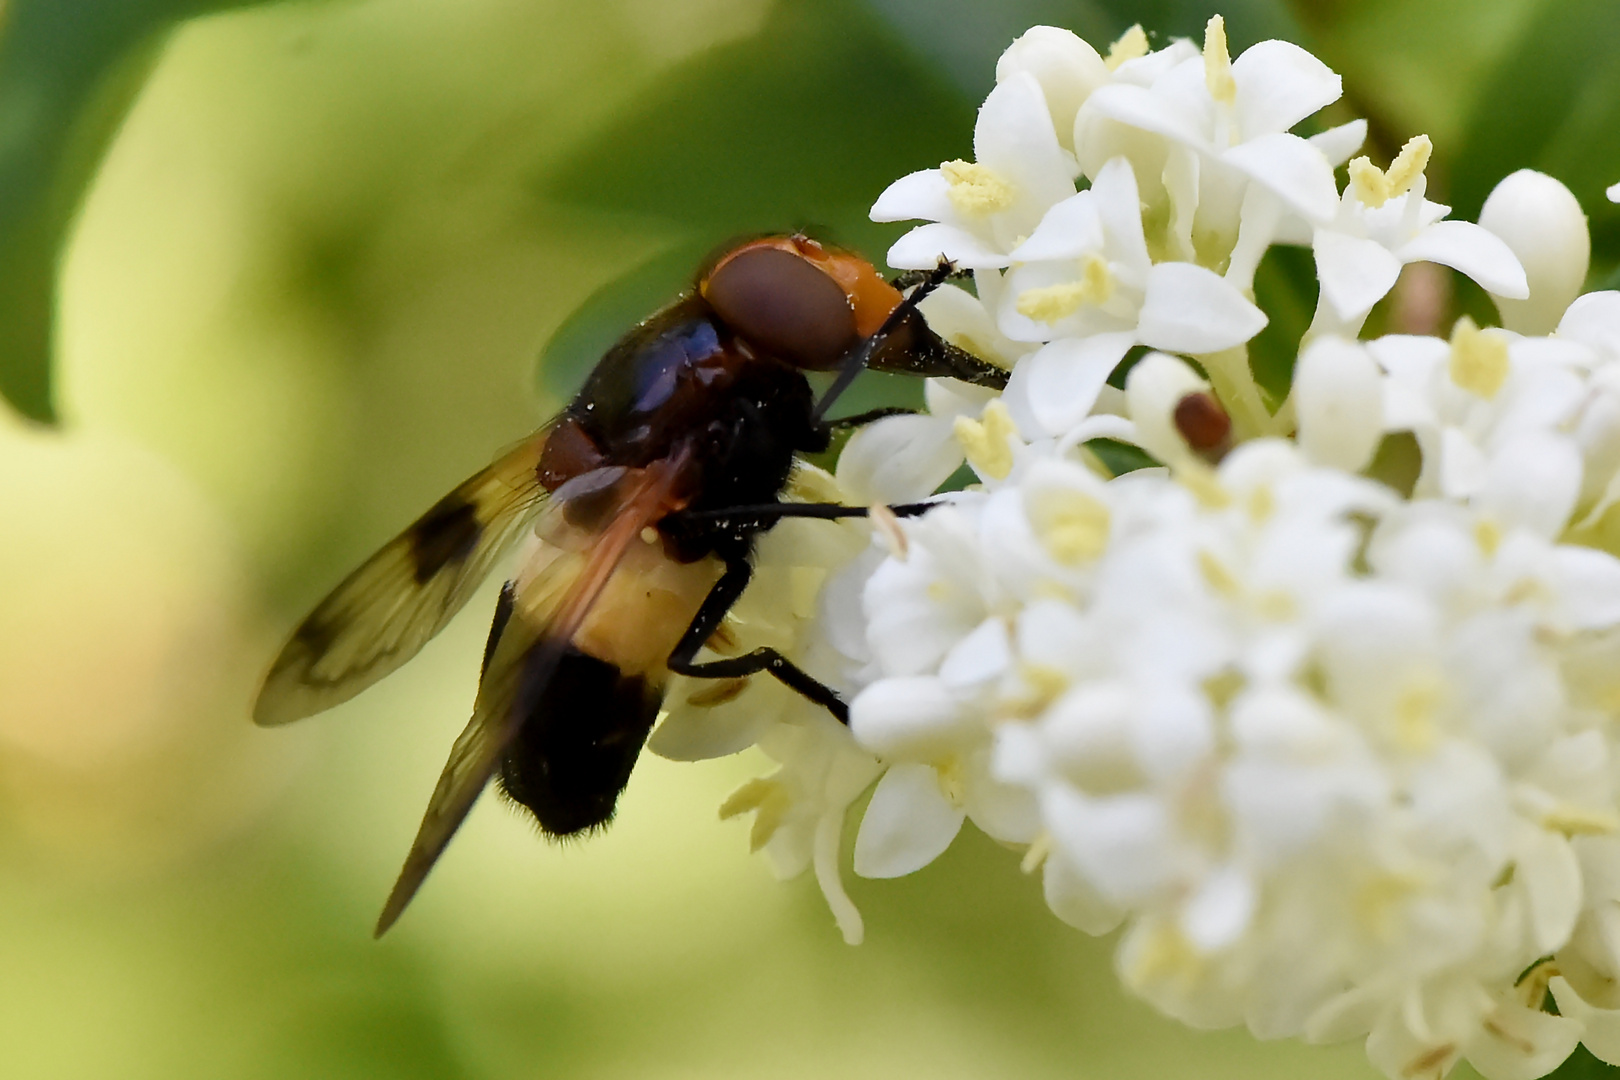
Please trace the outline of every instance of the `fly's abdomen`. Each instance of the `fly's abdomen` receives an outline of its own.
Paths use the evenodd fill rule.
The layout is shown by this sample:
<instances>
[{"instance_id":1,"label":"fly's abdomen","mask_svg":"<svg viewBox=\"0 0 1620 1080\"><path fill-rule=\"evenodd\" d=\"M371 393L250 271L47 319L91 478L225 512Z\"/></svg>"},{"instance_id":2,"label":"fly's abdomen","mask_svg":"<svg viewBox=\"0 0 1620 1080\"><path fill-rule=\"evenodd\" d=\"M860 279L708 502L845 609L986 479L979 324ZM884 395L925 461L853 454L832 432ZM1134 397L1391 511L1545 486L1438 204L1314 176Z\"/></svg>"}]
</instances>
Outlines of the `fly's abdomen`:
<instances>
[{"instance_id":1,"label":"fly's abdomen","mask_svg":"<svg viewBox=\"0 0 1620 1080\"><path fill-rule=\"evenodd\" d=\"M660 709L664 680L624 672L616 665L570 647L559 661L555 673L523 722L500 764L499 782L506 795L532 812L544 832L561 838L607 825Z\"/></svg>"}]
</instances>

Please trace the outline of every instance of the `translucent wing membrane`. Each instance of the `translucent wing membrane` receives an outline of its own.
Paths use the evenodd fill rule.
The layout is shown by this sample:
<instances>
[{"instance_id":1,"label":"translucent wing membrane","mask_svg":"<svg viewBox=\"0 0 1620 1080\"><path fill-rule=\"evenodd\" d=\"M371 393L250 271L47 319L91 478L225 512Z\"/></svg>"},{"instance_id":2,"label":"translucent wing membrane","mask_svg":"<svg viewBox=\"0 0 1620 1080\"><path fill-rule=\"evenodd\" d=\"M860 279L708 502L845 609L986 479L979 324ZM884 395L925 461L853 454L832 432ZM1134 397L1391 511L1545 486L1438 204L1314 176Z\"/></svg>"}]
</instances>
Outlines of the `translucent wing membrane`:
<instances>
[{"instance_id":1,"label":"translucent wing membrane","mask_svg":"<svg viewBox=\"0 0 1620 1080\"><path fill-rule=\"evenodd\" d=\"M547 494L537 480L537 469L548 431L543 429L464 482L341 583L298 627L268 673L254 710L254 721L266 726L288 723L346 701L411 659L462 607L506 549L533 521Z\"/></svg>"},{"instance_id":2,"label":"translucent wing membrane","mask_svg":"<svg viewBox=\"0 0 1620 1080\"><path fill-rule=\"evenodd\" d=\"M495 627L473 716L457 740L438 781L409 854L377 924L376 933L382 935L404 910L498 767L501 758L552 678L559 662L632 543L640 543L642 531L685 503L677 494L686 484L687 454L679 452L671 458L652 463L646 469L620 470L610 491L584 483L575 486L591 496L612 500L611 514L596 543L583 553L566 552L550 560L538 575L519 575L507 619ZM551 512L560 513L569 488L566 484Z\"/></svg>"}]
</instances>

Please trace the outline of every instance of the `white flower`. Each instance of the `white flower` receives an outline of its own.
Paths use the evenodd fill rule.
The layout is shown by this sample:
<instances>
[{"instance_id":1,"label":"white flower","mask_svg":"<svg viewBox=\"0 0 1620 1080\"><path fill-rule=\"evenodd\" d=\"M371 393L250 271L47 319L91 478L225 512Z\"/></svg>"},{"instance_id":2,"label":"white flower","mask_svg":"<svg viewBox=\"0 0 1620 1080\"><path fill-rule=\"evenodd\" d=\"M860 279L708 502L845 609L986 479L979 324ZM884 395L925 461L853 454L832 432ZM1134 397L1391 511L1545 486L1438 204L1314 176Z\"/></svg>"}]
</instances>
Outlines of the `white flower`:
<instances>
[{"instance_id":1,"label":"white flower","mask_svg":"<svg viewBox=\"0 0 1620 1080\"><path fill-rule=\"evenodd\" d=\"M1590 259L1590 242L1586 217L1572 193L1555 178L1526 168L1507 176L1494 188L1480 212L1480 225L1505 241L1525 269L1529 296L1494 295L1506 328L1527 334L1549 333L1584 286Z\"/></svg>"},{"instance_id":2,"label":"white flower","mask_svg":"<svg viewBox=\"0 0 1620 1080\"><path fill-rule=\"evenodd\" d=\"M1449 266L1471 277L1494 295L1520 300L1529 294L1524 272L1512 249L1493 233L1475 224L1442 220L1450 208L1425 200L1425 169L1430 152L1429 139L1421 136L1409 142L1386 173L1361 157L1350 163L1350 181L1340 199L1337 214L1314 230L1312 242L1321 288L1321 301L1311 333L1335 332L1354 337L1372 306L1392 289L1403 264L1426 261Z\"/></svg>"},{"instance_id":3,"label":"white flower","mask_svg":"<svg viewBox=\"0 0 1620 1080\"><path fill-rule=\"evenodd\" d=\"M1048 208L1074 192L1073 179L1077 170L1072 156L1059 145L1040 81L1027 71L1014 71L990 93L980 111L974 139L975 162L949 161L937 168L917 171L891 184L870 210L872 221L884 222L920 219L935 223L914 228L892 246L886 258L892 267L930 270L942 255L966 269L1006 267L1009 253L1031 231Z\"/></svg>"},{"instance_id":4,"label":"white flower","mask_svg":"<svg viewBox=\"0 0 1620 1080\"><path fill-rule=\"evenodd\" d=\"M1082 172L1094 177L1104 162L1087 145L1093 143L1114 153L1105 124L1118 124L1156 134L1182 150L1169 156L1162 167L1173 206L1171 233L1180 258L1193 259L1194 212L1198 231L1226 236L1225 249L1235 240L1239 206L1251 181L1269 192L1287 208L1313 222L1331 217L1336 191L1329 162L1322 151L1288 129L1341 96L1340 78L1306 51L1284 41L1263 41L1233 60L1228 57L1223 21L1216 15L1207 27L1203 56L1189 55L1145 86L1119 81L1094 91L1077 117L1075 144Z\"/></svg>"},{"instance_id":5,"label":"white flower","mask_svg":"<svg viewBox=\"0 0 1620 1080\"><path fill-rule=\"evenodd\" d=\"M1544 535L1557 535L1574 507L1581 483L1579 450L1564 429L1582 400L1583 386L1574 369L1538 349L1533 339L1514 341L1501 331L1481 330L1461 319L1449 343L1436 338L1390 336L1367 344L1370 354L1388 374L1383 411L1387 431L1413 431L1423 452L1423 469L1414 495L1484 500L1516 522L1531 524Z\"/></svg>"},{"instance_id":6,"label":"white flower","mask_svg":"<svg viewBox=\"0 0 1620 1080\"><path fill-rule=\"evenodd\" d=\"M1107 376L1134 344L1196 354L1216 352L1248 341L1266 325L1265 315L1239 292L1213 272L1189 262L1152 262L1145 242L1136 180L1129 161L1118 157L1103 167L1090 188L1053 207L1028 239L1011 254L1018 265L1007 275L998 319L1002 332L1014 340L1049 342L1017 367L1007 396L1023 402L1047 434L1059 435L1075 427L1090 411Z\"/></svg>"},{"instance_id":7,"label":"white flower","mask_svg":"<svg viewBox=\"0 0 1620 1080\"><path fill-rule=\"evenodd\" d=\"M980 481L915 518L781 524L759 543L760 588L733 612L753 640L774 643L851 699L849 729L761 678L706 703L681 684L654 748L692 757L758 743L781 767L737 793L724 812L754 812L754 839L786 873L812 865L848 940L861 932L838 875L839 835L850 805L871 786L852 854L857 874L886 879L926 867L969 825L1023 852L1054 915L1091 934L1122 928L1116 965L1123 984L1165 1012L1199 1028L1244 1024L1260 1038L1364 1039L1368 1058L1392 1080L1438 1079L1463 1060L1489 1080L1535 1080L1583 1042L1603 1060L1620 1062L1620 558L1620 293L1573 296L1584 270L1585 220L1555 180L1521 172L1499 186L1477 226L1424 199L1428 140L1413 140L1386 172L1357 158L1341 196L1331 174L1365 139L1359 120L1302 140L1288 129L1339 96L1339 77L1298 47L1266 41L1231 62L1217 17L1200 54L1186 41L1152 53L1134 28L1102 57L1067 31L1036 27L1006 51L974 134L978 162L912 174L882 196L873 217L927 219L890 253L897 266L930 267L941 252L976 270L974 292L942 287L923 308L945 339L1012 370L1004 394L931 380L926 413L877 422L850 439L828 498L917 502L966 460ZM1273 414L1250 369L1246 346L1268 319L1249 297L1256 266L1277 242L1312 244L1321 294L1282 408ZM1511 330L1458 321L1450 339L1399 335L1356 341L1362 322L1410 261L1456 267L1496 295ZM1099 436L1134 442L1164 465L1108 477ZM1118 391L1104 381L1136 346L1149 346Z\"/></svg>"}]
</instances>

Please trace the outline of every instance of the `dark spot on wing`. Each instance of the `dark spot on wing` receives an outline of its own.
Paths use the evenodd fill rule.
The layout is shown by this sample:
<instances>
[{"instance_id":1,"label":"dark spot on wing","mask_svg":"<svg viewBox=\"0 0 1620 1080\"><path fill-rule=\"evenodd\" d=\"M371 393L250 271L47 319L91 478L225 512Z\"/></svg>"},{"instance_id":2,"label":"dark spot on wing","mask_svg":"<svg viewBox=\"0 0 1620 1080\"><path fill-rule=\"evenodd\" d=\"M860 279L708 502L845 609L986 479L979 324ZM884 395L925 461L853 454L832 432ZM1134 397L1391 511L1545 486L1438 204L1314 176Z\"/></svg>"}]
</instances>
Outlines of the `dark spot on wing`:
<instances>
[{"instance_id":1,"label":"dark spot on wing","mask_svg":"<svg viewBox=\"0 0 1620 1080\"><path fill-rule=\"evenodd\" d=\"M433 506L410 529L408 534L416 582L423 585L453 561L463 561L474 551L482 532L474 507L453 492Z\"/></svg>"}]
</instances>

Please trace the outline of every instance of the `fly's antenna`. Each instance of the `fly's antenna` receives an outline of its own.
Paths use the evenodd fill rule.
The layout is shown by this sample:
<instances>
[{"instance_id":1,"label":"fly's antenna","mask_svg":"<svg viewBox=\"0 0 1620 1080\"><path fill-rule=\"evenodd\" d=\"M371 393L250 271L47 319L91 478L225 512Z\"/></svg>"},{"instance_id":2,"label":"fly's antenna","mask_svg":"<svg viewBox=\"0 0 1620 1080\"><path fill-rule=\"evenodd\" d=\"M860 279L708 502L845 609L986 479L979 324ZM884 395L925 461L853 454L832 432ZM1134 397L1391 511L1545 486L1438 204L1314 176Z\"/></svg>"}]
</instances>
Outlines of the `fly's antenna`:
<instances>
[{"instance_id":1,"label":"fly's antenna","mask_svg":"<svg viewBox=\"0 0 1620 1080\"><path fill-rule=\"evenodd\" d=\"M820 424L829 409L867 365L871 357L890 335L894 333L916 309L920 301L956 273L955 265L941 254L937 264L891 312L877 332L862 342L845 359L834 382L817 404L812 415L813 422Z\"/></svg>"}]
</instances>

